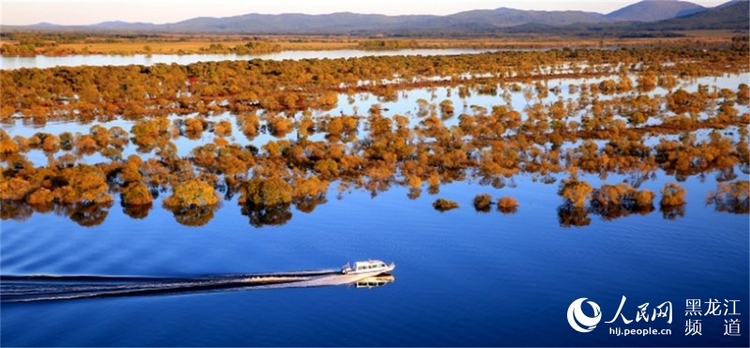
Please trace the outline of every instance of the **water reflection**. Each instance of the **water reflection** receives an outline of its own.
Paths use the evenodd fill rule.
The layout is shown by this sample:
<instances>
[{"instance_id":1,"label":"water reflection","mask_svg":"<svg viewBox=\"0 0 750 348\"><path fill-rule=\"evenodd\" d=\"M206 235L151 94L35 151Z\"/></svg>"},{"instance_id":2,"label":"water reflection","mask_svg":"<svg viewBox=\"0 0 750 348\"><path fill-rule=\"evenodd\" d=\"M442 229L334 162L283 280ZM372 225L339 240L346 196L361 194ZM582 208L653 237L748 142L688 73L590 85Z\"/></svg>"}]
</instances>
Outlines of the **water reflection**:
<instances>
[{"instance_id":1,"label":"water reflection","mask_svg":"<svg viewBox=\"0 0 750 348\"><path fill-rule=\"evenodd\" d=\"M25 203L20 201L10 200L3 200L0 204L0 219L5 220L12 219L20 222L25 221L32 215L34 211L31 206Z\"/></svg>"},{"instance_id":2,"label":"water reflection","mask_svg":"<svg viewBox=\"0 0 750 348\"><path fill-rule=\"evenodd\" d=\"M363 279L359 276L342 275L339 270L320 270L318 271L306 271L258 274L237 274L210 276L169 278L155 277L119 277L97 276L55 276L43 275L21 276L0 276L0 302L28 302L110 297L168 295L245 291L249 290L318 287L325 286L352 285L356 288L374 288L395 282L395 278L391 273Z\"/></svg>"},{"instance_id":3,"label":"water reflection","mask_svg":"<svg viewBox=\"0 0 750 348\"><path fill-rule=\"evenodd\" d=\"M593 201L591 205L587 207L578 207L568 204L563 204L557 207L558 221L561 227L582 227L590 225L592 221L588 214L598 215L603 221L612 221L619 218L627 217L631 215L638 215L645 216L655 211L655 207L651 204L639 206L607 205L599 204ZM665 220L674 220L685 216L685 204L679 205L661 206L660 210Z\"/></svg>"},{"instance_id":4,"label":"water reflection","mask_svg":"<svg viewBox=\"0 0 750 348\"><path fill-rule=\"evenodd\" d=\"M99 225L105 220L109 213L108 209L112 207L113 202L109 202L100 204L90 203L63 205L57 206L60 208L59 213L61 215L68 216L73 221L84 227L91 227Z\"/></svg>"},{"instance_id":5,"label":"water reflection","mask_svg":"<svg viewBox=\"0 0 750 348\"><path fill-rule=\"evenodd\" d=\"M149 212L152 207L152 204L146 204L142 205L123 205L123 212L131 218L136 219L144 219L148 216Z\"/></svg>"},{"instance_id":6,"label":"water reflection","mask_svg":"<svg viewBox=\"0 0 750 348\"><path fill-rule=\"evenodd\" d=\"M685 204L680 205L662 206L660 210L665 220L676 220L677 218L681 218L685 216L686 211Z\"/></svg>"},{"instance_id":7,"label":"water reflection","mask_svg":"<svg viewBox=\"0 0 750 348\"><path fill-rule=\"evenodd\" d=\"M647 190L636 191L625 183L615 185L603 185L602 188L592 189L593 194L582 198L583 206L576 206L563 197L563 203L556 208L559 225L563 227L581 227L590 225L592 221L590 215L598 216L604 221L610 221L635 215L645 216L656 210L653 200L656 195ZM83 227L91 227L101 225L108 217L110 208L114 205L113 201L99 203L83 202L64 204L50 202L32 203L14 200L1 200L0 205L0 219L7 220L26 221L35 213L47 214L51 212L59 216L65 217ZM318 205L328 203L327 191L312 195L310 194L297 197L288 203L270 204L256 204L252 203L240 204L240 213L248 218L249 224L257 228L268 226L280 226L288 223L293 217L292 207L305 214L313 213ZM749 183L743 179L735 182L717 184L717 190L709 192L705 201L706 205L713 205L718 213L750 214ZM198 205L171 208L163 205L163 209L170 211L178 223L184 226L201 227L211 221L222 204L204 206ZM478 212L487 213L494 212L511 215L518 213L518 203L514 198L506 196L493 201L487 194L476 195L473 208ZM663 198L659 210L665 220L675 220L686 215L686 204L665 204ZM120 199L123 213L133 219L146 219L154 204L132 205L124 204ZM460 203L440 197L432 203L433 208L441 212L461 208ZM369 190L367 183L359 185L339 180L337 190L341 193L354 187L361 190ZM422 190L418 188L409 188L407 196L411 199L418 200ZM219 191L230 191L225 184L220 184ZM232 201L232 195L225 195L225 200ZM592 186L585 181L580 180L581 185ZM620 192L614 191L613 186L626 191ZM436 189L431 195L438 194ZM656 177L652 173L651 180ZM643 199L639 202L633 199ZM338 199L344 198L339 194Z\"/></svg>"},{"instance_id":8,"label":"water reflection","mask_svg":"<svg viewBox=\"0 0 750 348\"><path fill-rule=\"evenodd\" d=\"M596 206L592 209L592 213L601 216L603 220L610 221L619 218L628 216L632 214L642 215L646 215L654 211L654 207L652 206L635 207L629 208L625 208L621 206L611 207Z\"/></svg>"},{"instance_id":9,"label":"water reflection","mask_svg":"<svg viewBox=\"0 0 750 348\"><path fill-rule=\"evenodd\" d=\"M480 53L489 50L463 49L407 49L403 50L381 51L346 50L312 51L285 51L274 53L249 55L227 54L146 54L124 55L84 55L56 56L14 57L6 56L0 57L0 69L9 70L23 68L49 68L59 66L113 66L136 65L151 66L157 64L171 64L175 63L181 65L191 64L199 62L213 62L256 59L277 60L325 59L354 58L368 56L421 55L450 55Z\"/></svg>"},{"instance_id":10,"label":"water reflection","mask_svg":"<svg viewBox=\"0 0 750 348\"><path fill-rule=\"evenodd\" d=\"M591 219L588 215L588 210L583 208L576 208L569 205L562 205L557 208L558 219L560 226L565 227L580 227L587 226L591 223Z\"/></svg>"},{"instance_id":11,"label":"water reflection","mask_svg":"<svg viewBox=\"0 0 750 348\"><path fill-rule=\"evenodd\" d=\"M726 212L734 214L746 214L750 213L750 181L744 180L741 180L726 184L721 182L718 183L716 191L710 191L706 199L706 204L713 204L717 212Z\"/></svg>"},{"instance_id":12,"label":"water reflection","mask_svg":"<svg viewBox=\"0 0 750 348\"><path fill-rule=\"evenodd\" d=\"M219 207L219 205L199 206L194 205L186 207L165 208L173 213L176 221L180 224L185 226L196 227L204 226L213 219L214 213Z\"/></svg>"},{"instance_id":13,"label":"water reflection","mask_svg":"<svg viewBox=\"0 0 750 348\"><path fill-rule=\"evenodd\" d=\"M383 275L368 278L355 282L355 288L366 288L368 289L376 287L381 287L386 285L395 281L395 277L391 274Z\"/></svg>"},{"instance_id":14,"label":"water reflection","mask_svg":"<svg viewBox=\"0 0 750 348\"><path fill-rule=\"evenodd\" d=\"M241 211L242 215L247 216L251 225L258 228L262 227L266 225L277 226L285 224L294 216L290 210L290 204L286 203L281 204L269 205L263 205L247 204L242 206Z\"/></svg>"},{"instance_id":15,"label":"water reflection","mask_svg":"<svg viewBox=\"0 0 750 348\"><path fill-rule=\"evenodd\" d=\"M53 204L52 203L34 204L29 204L21 201L3 200L0 203L0 218L3 220L12 219L18 221L24 221L33 215L34 212L45 214L53 211L56 215L66 217L84 227L90 227L97 226L104 222L109 214L109 210L112 206L114 202L96 203Z\"/></svg>"}]
</instances>

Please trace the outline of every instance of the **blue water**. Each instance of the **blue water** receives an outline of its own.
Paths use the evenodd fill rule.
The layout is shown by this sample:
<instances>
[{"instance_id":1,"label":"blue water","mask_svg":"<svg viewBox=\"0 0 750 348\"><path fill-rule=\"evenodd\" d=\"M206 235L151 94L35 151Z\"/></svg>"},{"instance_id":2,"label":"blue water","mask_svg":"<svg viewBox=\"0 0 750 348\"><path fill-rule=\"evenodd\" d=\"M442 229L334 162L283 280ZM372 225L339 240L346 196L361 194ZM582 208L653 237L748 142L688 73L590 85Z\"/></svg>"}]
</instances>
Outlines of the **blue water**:
<instances>
[{"instance_id":1,"label":"blue water","mask_svg":"<svg viewBox=\"0 0 750 348\"><path fill-rule=\"evenodd\" d=\"M664 219L658 210L644 216L633 215L608 222L592 214L590 226L562 228L557 219L556 185L544 185L519 176L516 188L495 189L465 182L443 186L437 196L424 195L414 200L406 199L407 189L395 187L372 198L369 192L353 191L336 200L335 191L329 192L329 201L308 214L292 209L293 219L281 226L257 228L250 225L234 202L225 202L208 224L199 228L180 226L170 212L157 206L142 220L129 219L116 204L102 225L84 229L68 219L52 214L35 214L26 222L2 221L2 270L5 275L39 274L180 277L332 268L351 260L375 258L396 262L395 282L367 290L350 286L236 291L2 304L2 344L8 346L257 346L305 346L334 345L357 346L501 346L660 345L683 346L743 345L747 343L748 301L748 216L718 213L702 202L714 183L693 178L682 184L689 190L686 215L673 221ZM632 321L638 306L649 301L650 309L665 301L673 302L674 316L671 326L661 319L653 327L672 329L672 336L615 337L608 334L608 327L638 328L645 323L601 324L592 333L578 333L568 325L565 314L571 301L584 296L600 304L605 321L612 319L623 295L628 297L622 313ZM704 318L703 336L684 336L686 298L739 300L742 337L724 336L724 317ZM520 204L517 214L478 213L470 206L474 195L482 193L516 196ZM462 208L444 213L436 212L429 204L438 196L458 201ZM664 175L643 185L653 190L663 187ZM601 185L598 178L586 177L595 186Z\"/></svg>"},{"instance_id":2,"label":"blue water","mask_svg":"<svg viewBox=\"0 0 750 348\"><path fill-rule=\"evenodd\" d=\"M59 56L10 57L4 56L0 57L0 69L10 70L24 68L47 68L59 66L108 66L139 65L150 66L156 64L175 64L185 65L199 62L260 59L275 60L325 59L346 58L353 58L367 56L422 55L446 55L480 53L488 50L466 49L405 49L401 50L368 51L364 50L289 51L285 51L273 53L248 55L226 54L159 54L147 55L143 54L127 55L81 55Z\"/></svg>"}]
</instances>

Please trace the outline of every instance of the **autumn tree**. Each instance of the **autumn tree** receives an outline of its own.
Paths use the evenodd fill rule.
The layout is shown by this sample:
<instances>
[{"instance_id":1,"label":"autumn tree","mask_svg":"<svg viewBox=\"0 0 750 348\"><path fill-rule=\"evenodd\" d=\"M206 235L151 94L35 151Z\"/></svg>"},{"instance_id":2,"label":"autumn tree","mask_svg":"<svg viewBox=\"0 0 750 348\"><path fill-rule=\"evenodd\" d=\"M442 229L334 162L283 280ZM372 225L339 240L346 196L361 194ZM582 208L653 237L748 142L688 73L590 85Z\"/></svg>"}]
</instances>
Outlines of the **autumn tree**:
<instances>
[{"instance_id":1,"label":"autumn tree","mask_svg":"<svg viewBox=\"0 0 750 348\"><path fill-rule=\"evenodd\" d=\"M239 204L251 204L261 206L271 206L281 204L287 204L291 203L294 190L292 186L284 180L277 176L267 178L253 177L240 187L240 197L238 201Z\"/></svg>"},{"instance_id":2,"label":"autumn tree","mask_svg":"<svg viewBox=\"0 0 750 348\"><path fill-rule=\"evenodd\" d=\"M519 204L515 198L507 196L504 196L499 199L497 203L498 210L505 214L512 214L516 212L518 208Z\"/></svg>"},{"instance_id":3,"label":"autumn tree","mask_svg":"<svg viewBox=\"0 0 750 348\"><path fill-rule=\"evenodd\" d=\"M558 193L564 200L564 205L568 205L578 209L585 208L587 202L591 196L593 189L590 184L584 181L581 181L574 175L570 177L562 180Z\"/></svg>"},{"instance_id":4,"label":"autumn tree","mask_svg":"<svg viewBox=\"0 0 750 348\"><path fill-rule=\"evenodd\" d=\"M459 207L458 203L454 201L442 198L438 198L440 199L435 200L432 205L437 210L441 212L444 212L450 210L455 209Z\"/></svg>"},{"instance_id":5,"label":"autumn tree","mask_svg":"<svg viewBox=\"0 0 750 348\"><path fill-rule=\"evenodd\" d=\"M113 199L109 193L109 189L104 172L99 168L95 166L81 164L70 168L63 169L59 181L62 185L58 187L53 191L57 199L60 203L67 204L79 203L88 204L109 204Z\"/></svg>"},{"instance_id":6,"label":"autumn tree","mask_svg":"<svg viewBox=\"0 0 750 348\"><path fill-rule=\"evenodd\" d=\"M190 207L211 206L216 205L219 201L213 187L198 179L190 179L175 186L173 194L171 196L164 199L164 204L169 208L179 208Z\"/></svg>"},{"instance_id":7,"label":"autumn tree","mask_svg":"<svg viewBox=\"0 0 750 348\"><path fill-rule=\"evenodd\" d=\"M475 210L482 212L489 212L491 203L491 196L488 194L480 194L474 197L474 204Z\"/></svg>"},{"instance_id":8,"label":"autumn tree","mask_svg":"<svg viewBox=\"0 0 750 348\"><path fill-rule=\"evenodd\" d=\"M151 205L153 201L153 197L150 191L147 186L140 182L132 182L123 189L121 193L121 201L123 206L138 205Z\"/></svg>"},{"instance_id":9,"label":"autumn tree","mask_svg":"<svg viewBox=\"0 0 750 348\"><path fill-rule=\"evenodd\" d=\"M660 203L661 207L667 207L680 206L685 204L685 197L687 190L683 188L678 184L673 182L665 184L664 188L661 191L662 197Z\"/></svg>"}]
</instances>

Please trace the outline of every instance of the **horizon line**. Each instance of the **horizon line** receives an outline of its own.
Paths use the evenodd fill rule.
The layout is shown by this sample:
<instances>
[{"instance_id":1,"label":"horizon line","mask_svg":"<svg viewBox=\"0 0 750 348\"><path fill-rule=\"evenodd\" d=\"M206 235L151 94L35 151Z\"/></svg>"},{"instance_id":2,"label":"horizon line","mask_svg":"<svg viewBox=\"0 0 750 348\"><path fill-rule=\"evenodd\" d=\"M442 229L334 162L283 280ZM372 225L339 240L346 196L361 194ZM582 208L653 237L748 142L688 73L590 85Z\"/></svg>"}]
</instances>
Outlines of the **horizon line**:
<instances>
[{"instance_id":1,"label":"horizon line","mask_svg":"<svg viewBox=\"0 0 750 348\"><path fill-rule=\"evenodd\" d=\"M220 15L190 16L179 19L168 20L163 22L145 19L129 19L125 18L111 19L104 19L93 22L70 24L58 22L53 19L47 20L41 20L24 24L6 24L4 18L0 22L0 27L52 26L80 27L85 26L93 26L108 23L139 24L154 25L167 25L180 23L186 21L203 18L212 19L220 19L247 16L252 15L273 16L292 15L315 16L323 16L341 14L348 14L368 16L407 17L414 17L418 16L431 17L447 17L466 12L481 11L495 11L503 9L530 12L545 12L549 13L562 12L574 12L591 13L606 16L615 12L642 2L653 1L658 0L643 0L641 1L633 2L610 11L599 11L582 9L578 8L574 9L527 9L516 7L510 5L493 8L477 8L457 11L444 14L415 13L390 14L379 12L345 10L320 13L315 13L300 11L268 12L258 11L246 12L241 14L227 15ZM702 0L703 3L715 3L715 6L706 6L691 1L673 0L672 1L688 2L709 9L718 7L732 2L745 1L750 1L750 0L728 0L724 1L718 0ZM26 4L34 4L39 2L30 2ZM622 0L623 3L631 1Z\"/></svg>"}]
</instances>

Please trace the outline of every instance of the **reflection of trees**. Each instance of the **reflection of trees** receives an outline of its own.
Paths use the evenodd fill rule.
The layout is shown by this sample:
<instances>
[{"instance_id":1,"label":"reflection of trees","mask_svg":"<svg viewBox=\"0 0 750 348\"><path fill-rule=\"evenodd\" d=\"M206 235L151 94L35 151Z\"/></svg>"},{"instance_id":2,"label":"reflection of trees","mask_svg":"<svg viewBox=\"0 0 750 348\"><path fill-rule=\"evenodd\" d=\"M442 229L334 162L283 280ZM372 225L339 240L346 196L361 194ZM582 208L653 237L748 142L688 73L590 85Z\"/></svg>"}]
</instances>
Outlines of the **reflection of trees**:
<instances>
[{"instance_id":1,"label":"reflection of trees","mask_svg":"<svg viewBox=\"0 0 750 348\"><path fill-rule=\"evenodd\" d=\"M428 188L428 194L433 195L435 195L439 193L439 185L430 185Z\"/></svg>"},{"instance_id":2,"label":"reflection of trees","mask_svg":"<svg viewBox=\"0 0 750 348\"><path fill-rule=\"evenodd\" d=\"M21 201L4 201L0 202L0 216L3 220L12 219L19 221L24 221L30 217L34 211L45 213L53 211L58 215L67 217L81 226L87 227L91 227L99 225L105 220L108 215L108 210L113 204L112 202L100 203L77 203L61 205L56 205L49 203L31 205Z\"/></svg>"},{"instance_id":3,"label":"reflection of trees","mask_svg":"<svg viewBox=\"0 0 750 348\"><path fill-rule=\"evenodd\" d=\"M633 206L629 207L621 206L605 206L596 204L592 204L591 213L601 216L605 220L613 220L622 217L626 217L632 214L646 215L654 211L653 205L647 206Z\"/></svg>"},{"instance_id":4,"label":"reflection of trees","mask_svg":"<svg viewBox=\"0 0 750 348\"><path fill-rule=\"evenodd\" d=\"M370 180L366 182L364 186L370 193L372 198L376 197L379 193L388 191L390 189L392 178L382 179L375 179L371 178Z\"/></svg>"},{"instance_id":5,"label":"reflection of trees","mask_svg":"<svg viewBox=\"0 0 750 348\"><path fill-rule=\"evenodd\" d=\"M20 201L10 200L2 200L0 203L0 217L2 220L13 219L19 221L24 221L30 217L34 213L30 206Z\"/></svg>"},{"instance_id":6,"label":"reflection of trees","mask_svg":"<svg viewBox=\"0 0 750 348\"><path fill-rule=\"evenodd\" d=\"M410 200L414 200L419 198L421 196L422 190L421 188L410 188L408 193L407 196Z\"/></svg>"},{"instance_id":7,"label":"reflection of trees","mask_svg":"<svg viewBox=\"0 0 750 348\"><path fill-rule=\"evenodd\" d=\"M114 204L111 202L98 204L92 203L80 203L60 206L60 213L69 217L73 221L84 227L91 227L100 225L106 218L109 212L108 209Z\"/></svg>"},{"instance_id":8,"label":"reflection of trees","mask_svg":"<svg viewBox=\"0 0 750 348\"><path fill-rule=\"evenodd\" d=\"M50 202L48 203L47 203L30 204L31 208L36 212L44 214L50 212L54 210L54 204Z\"/></svg>"},{"instance_id":9,"label":"reflection of trees","mask_svg":"<svg viewBox=\"0 0 750 348\"><path fill-rule=\"evenodd\" d=\"M715 210L721 212L726 212L734 214L750 214L750 206L747 200L742 201L736 200L732 200L726 201L718 200L713 202L715 205Z\"/></svg>"},{"instance_id":10,"label":"reflection of trees","mask_svg":"<svg viewBox=\"0 0 750 348\"><path fill-rule=\"evenodd\" d=\"M309 213L313 212L316 207L327 202L326 196L315 195L317 196L308 196L300 198L293 199L293 202L297 210L305 213Z\"/></svg>"},{"instance_id":11,"label":"reflection of trees","mask_svg":"<svg viewBox=\"0 0 750 348\"><path fill-rule=\"evenodd\" d=\"M661 206L660 209L663 215L664 219L670 220L674 220L679 217L684 217L685 213L685 206L683 203L682 205L670 206Z\"/></svg>"},{"instance_id":12,"label":"reflection of trees","mask_svg":"<svg viewBox=\"0 0 750 348\"><path fill-rule=\"evenodd\" d=\"M744 180L728 183L730 184L718 183L717 186L717 190L709 192L706 200L706 204L714 204L716 211L737 214L750 214L750 181Z\"/></svg>"},{"instance_id":13,"label":"reflection of trees","mask_svg":"<svg viewBox=\"0 0 750 348\"><path fill-rule=\"evenodd\" d=\"M632 186L636 188L640 187L640 185L650 179L655 179L655 172L650 172L632 171L628 173L627 182Z\"/></svg>"},{"instance_id":14,"label":"reflection of trees","mask_svg":"<svg viewBox=\"0 0 750 348\"><path fill-rule=\"evenodd\" d=\"M558 218L561 227L569 227L574 226L578 227L587 226L592 222L588 215L588 211L586 209L576 208L570 205L562 205L557 208Z\"/></svg>"},{"instance_id":15,"label":"reflection of trees","mask_svg":"<svg viewBox=\"0 0 750 348\"><path fill-rule=\"evenodd\" d=\"M509 207L498 207L498 209L502 214L511 215L515 214L518 210L518 207L516 206L511 206Z\"/></svg>"},{"instance_id":16,"label":"reflection of trees","mask_svg":"<svg viewBox=\"0 0 750 348\"><path fill-rule=\"evenodd\" d=\"M166 208L174 214L176 221L180 224L185 226L196 227L206 225L214 216L214 211L218 209L218 205L212 205L208 206L204 205L200 206L193 205L188 207L170 208Z\"/></svg>"},{"instance_id":17,"label":"reflection of trees","mask_svg":"<svg viewBox=\"0 0 750 348\"><path fill-rule=\"evenodd\" d=\"M290 210L290 204L286 203L277 204L269 206L265 205L256 205L251 203L242 206L241 211L242 215L249 217L250 224L258 228L262 227L265 225L273 225L278 226L286 224L291 219L293 214Z\"/></svg>"},{"instance_id":18,"label":"reflection of trees","mask_svg":"<svg viewBox=\"0 0 750 348\"><path fill-rule=\"evenodd\" d=\"M729 168L719 169L716 179L716 181L720 182L724 182L733 180L737 178L738 177L734 170L734 166Z\"/></svg>"},{"instance_id":19,"label":"reflection of trees","mask_svg":"<svg viewBox=\"0 0 750 348\"><path fill-rule=\"evenodd\" d=\"M600 188L594 190L592 196L590 203L590 211L595 214L599 215L606 220L610 220L636 213L643 215L647 214L653 211L653 200L656 194L649 190L643 190L639 191L624 182L616 185L604 185Z\"/></svg>"},{"instance_id":20,"label":"reflection of trees","mask_svg":"<svg viewBox=\"0 0 750 348\"><path fill-rule=\"evenodd\" d=\"M143 219L147 217L151 208L152 208L152 204L145 204L143 205L123 205L123 212L132 218L137 219Z\"/></svg>"}]
</instances>

